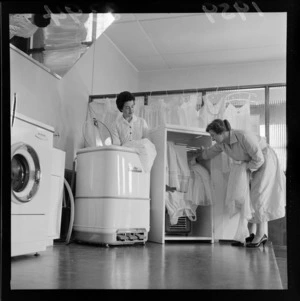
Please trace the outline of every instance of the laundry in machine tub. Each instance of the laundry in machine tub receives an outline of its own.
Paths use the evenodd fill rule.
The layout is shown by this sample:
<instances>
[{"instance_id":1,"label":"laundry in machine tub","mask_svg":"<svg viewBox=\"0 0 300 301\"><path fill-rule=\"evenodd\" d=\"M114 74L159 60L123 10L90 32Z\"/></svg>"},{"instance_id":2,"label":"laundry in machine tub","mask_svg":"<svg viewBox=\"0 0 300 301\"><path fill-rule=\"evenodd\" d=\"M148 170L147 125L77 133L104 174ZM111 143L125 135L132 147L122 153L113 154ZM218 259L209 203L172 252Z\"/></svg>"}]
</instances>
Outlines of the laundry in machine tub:
<instances>
[{"instance_id":1,"label":"laundry in machine tub","mask_svg":"<svg viewBox=\"0 0 300 301\"><path fill-rule=\"evenodd\" d=\"M73 228L73 237L75 241L113 245L143 243L147 242L150 225L150 172L145 172L138 154L134 149L122 146L110 145L111 146L91 147L82 149L77 151L77 165L76 182L75 205L75 214Z\"/></svg>"}]
</instances>

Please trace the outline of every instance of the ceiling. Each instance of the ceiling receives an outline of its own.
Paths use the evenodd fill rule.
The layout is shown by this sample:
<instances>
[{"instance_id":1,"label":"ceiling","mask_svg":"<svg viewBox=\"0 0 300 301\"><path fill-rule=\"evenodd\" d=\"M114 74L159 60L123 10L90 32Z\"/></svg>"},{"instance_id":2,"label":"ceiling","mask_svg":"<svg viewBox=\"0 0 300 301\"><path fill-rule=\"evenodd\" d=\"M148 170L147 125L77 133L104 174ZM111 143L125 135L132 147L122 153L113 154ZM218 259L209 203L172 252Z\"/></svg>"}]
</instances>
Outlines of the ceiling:
<instances>
[{"instance_id":1,"label":"ceiling","mask_svg":"<svg viewBox=\"0 0 300 301\"><path fill-rule=\"evenodd\" d=\"M215 14L195 13L170 13L150 14L117 14L117 19L104 33L126 58L137 71L142 72L157 70L166 70L184 68L191 68L206 65L274 60L286 60L287 17L285 13L247 13L239 15L238 13Z\"/></svg>"}]
</instances>

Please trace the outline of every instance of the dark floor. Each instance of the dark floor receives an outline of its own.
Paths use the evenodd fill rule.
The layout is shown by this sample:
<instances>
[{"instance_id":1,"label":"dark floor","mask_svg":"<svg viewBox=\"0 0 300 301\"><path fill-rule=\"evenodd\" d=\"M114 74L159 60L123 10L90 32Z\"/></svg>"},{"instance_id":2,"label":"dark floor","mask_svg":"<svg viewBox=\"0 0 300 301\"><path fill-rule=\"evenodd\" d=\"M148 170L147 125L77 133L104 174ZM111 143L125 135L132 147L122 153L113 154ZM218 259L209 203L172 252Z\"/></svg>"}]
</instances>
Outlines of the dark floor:
<instances>
[{"instance_id":1,"label":"dark floor","mask_svg":"<svg viewBox=\"0 0 300 301\"><path fill-rule=\"evenodd\" d=\"M68 245L61 243L56 243L38 256L28 255L11 258L11 289L145 289L265 289L287 289L286 275L286 261L277 262L272 244L268 243L265 248L261 247L253 249L241 247L232 247L229 243L217 242L213 244L192 242L170 242L163 245L155 243L148 242L144 245L120 246L112 246L108 248L101 246L87 245L72 243ZM280 273L279 266L284 272Z\"/></svg>"},{"instance_id":2,"label":"dark floor","mask_svg":"<svg viewBox=\"0 0 300 301\"><path fill-rule=\"evenodd\" d=\"M287 266L287 251L286 246L278 245L273 245L273 249L275 254L277 265L279 269L283 289L288 289L288 285Z\"/></svg>"}]
</instances>

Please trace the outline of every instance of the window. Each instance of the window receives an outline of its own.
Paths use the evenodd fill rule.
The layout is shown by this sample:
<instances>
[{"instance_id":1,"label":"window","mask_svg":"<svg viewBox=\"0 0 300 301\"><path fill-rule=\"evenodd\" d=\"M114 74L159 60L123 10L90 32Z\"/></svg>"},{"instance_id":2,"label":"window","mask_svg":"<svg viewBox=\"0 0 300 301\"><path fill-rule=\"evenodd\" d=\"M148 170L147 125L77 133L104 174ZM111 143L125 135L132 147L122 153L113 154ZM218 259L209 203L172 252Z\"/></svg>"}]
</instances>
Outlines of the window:
<instances>
[{"instance_id":1,"label":"window","mask_svg":"<svg viewBox=\"0 0 300 301\"><path fill-rule=\"evenodd\" d=\"M286 127L286 87L284 86L282 87L271 87L269 91L269 106L268 104L269 112L269 142L270 146L274 149L277 154L280 163L284 171L286 171L286 160L287 156L286 149L287 142Z\"/></svg>"},{"instance_id":2,"label":"window","mask_svg":"<svg viewBox=\"0 0 300 301\"><path fill-rule=\"evenodd\" d=\"M202 104L202 95L206 101L211 101L211 107L215 112L214 118L219 118L228 119L231 124L232 128L241 129L248 129L264 137L277 154L281 166L286 172L286 162L287 154L286 147L287 143L286 124L286 86L282 85L264 85L256 87L251 86L239 87L225 87L216 89L210 88L205 89L161 91L149 92L133 93L136 97L135 115L145 118L150 128L154 128L164 123L192 127L199 127L205 129L209 119L202 120L197 117L195 107L198 111ZM113 107L115 104L115 99L116 95L93 95L89 106L96 106L97 99L106 97L106 104L113 102ZM227 114L218 113L220 108L217 106L221 99L226 101L223 110ZM228 113L228 105L231 104L232 113ZM181 112L184 107L185 114ZM104 110L99 109L102 113L103 115ZM93 117L101 118L98 115ZM109 123L106 118L105 123ZM245 123L248 124L245 128Z\"/></svg>"}]
</instances>

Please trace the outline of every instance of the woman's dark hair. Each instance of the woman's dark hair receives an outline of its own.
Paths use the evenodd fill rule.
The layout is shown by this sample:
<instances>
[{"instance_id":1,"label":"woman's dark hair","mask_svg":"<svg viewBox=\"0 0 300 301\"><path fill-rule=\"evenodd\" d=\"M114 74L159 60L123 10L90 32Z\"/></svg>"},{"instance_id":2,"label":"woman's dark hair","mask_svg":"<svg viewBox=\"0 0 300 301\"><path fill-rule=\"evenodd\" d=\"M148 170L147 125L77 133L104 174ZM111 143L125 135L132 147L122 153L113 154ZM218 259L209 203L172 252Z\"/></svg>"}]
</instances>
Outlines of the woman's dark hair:
<instances>
[{"instance_id":1,"label":"woman's dark hair","mask_svg":"<svg viewBox=\"0 0 300 301\"><path fill-rule=\"evenodd\" d=\"M216 134L220 134L226 131L230 131L231 130L231 126L228 120L214 119L206 128L206 132L212 131L216 133Z\"/></svg>"},{"instance_id":2,"label":"woman's dark hair","mask_svg":"<svg viewBox=\"0 0 300 301\"><path fill-rule=\"evenodd\" d=\"M50 24L51 20L51 18L49 17L44 17L44 14L34 14L33 17L33 21L36 26L40 28L42 28L46 27Z\"/></svg>"},{"instance_id":3,"label":"woman's dark hair","mask_svg":"<svg viewBox=\"0 0 300 301\"><path fill-rule=\"evenodd\" d=\"M131 100L135 101L135 97L129 92L128 91L124 91L119 94L118 95L116 99L116 104L120 112L122 112L125 102L131 101Z\"/></svg>"}]
</instances>

